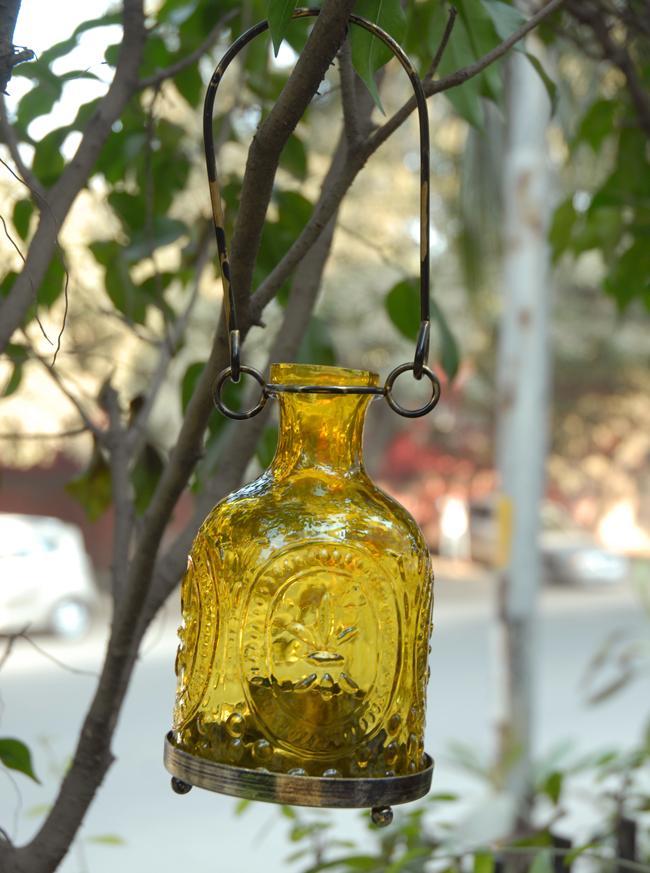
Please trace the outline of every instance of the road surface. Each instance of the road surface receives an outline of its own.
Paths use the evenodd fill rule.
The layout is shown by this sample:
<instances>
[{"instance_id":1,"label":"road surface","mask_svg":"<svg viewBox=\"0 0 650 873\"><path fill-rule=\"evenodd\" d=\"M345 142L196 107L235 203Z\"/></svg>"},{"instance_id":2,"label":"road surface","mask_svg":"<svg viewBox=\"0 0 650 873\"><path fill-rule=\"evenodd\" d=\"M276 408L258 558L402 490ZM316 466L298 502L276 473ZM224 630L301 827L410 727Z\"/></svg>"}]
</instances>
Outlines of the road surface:
<instances>
[{"instance_id":1,"label":"road surface","mask_svg":"<svg viewBox=\"0 0 650 873\"><path fill-rule=\"evenodd\" d=\"M287 822L272 805L252 805L243 816L234 816L235 800L196 789L183 798L172 794L162 762L163 737L169 727L175 689L173 671L177 617L170 606L148 635L116 734L114 750L117 759L91 809L75 847L62 866L63 873L144 873L178 873L179 869L221 873L271 873L301 868L286 865L283 860L296 847L287 842ZM630 636L647 634L647 619L630 585L607 590L545 590L542 600L538 653L536 750L542 754L560 741L571 740L581 750L633 744L639 737L650 706L650 677L645 677L597 707L586 705L581 685L586 664L606 637L619 628ZM494 668L491 622L493 607L490 580L445 579L438 584L428 700L427 749L436 759L435 790L461 790L470 800L486 790L454 767L448 753L450 742L460 740L486 761L493 747L494 697L498 683ZM35 768L43 783L40 787L17 773L12 781L0 771L0 824L21 844L35 831L73 748L82 715L93 690L94 677L58 667L20 640L0 673L0 735L21 737L33 750ZM38 641L53 656L80 671L96 671L104 642L99 629L88 640L72 645L45 638ZM358 812L333 813L336 838L361 836L365 830Z\"/></svg>"}]
</instances>

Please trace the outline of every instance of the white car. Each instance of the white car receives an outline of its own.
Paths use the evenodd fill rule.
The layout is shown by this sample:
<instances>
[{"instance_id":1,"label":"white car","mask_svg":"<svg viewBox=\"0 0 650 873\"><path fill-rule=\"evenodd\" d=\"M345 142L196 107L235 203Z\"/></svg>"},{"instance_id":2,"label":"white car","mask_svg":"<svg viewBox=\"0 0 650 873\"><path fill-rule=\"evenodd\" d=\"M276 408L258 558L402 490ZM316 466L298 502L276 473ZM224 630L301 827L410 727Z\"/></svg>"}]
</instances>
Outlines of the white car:
<instances>
[{"instance_id":1,"label":"white car","mask_svg":"<svg viewBox=\"0 0 650 873\"><path fill-rule=\"evenodd\" d=\"M97 595L92 564L86 551L81 531L77 526L54 518L0 513L0 634L11 634L23 630L27 632L44 631L71 639L83 636L89 628Z\"/></svg>"}]
</instances>

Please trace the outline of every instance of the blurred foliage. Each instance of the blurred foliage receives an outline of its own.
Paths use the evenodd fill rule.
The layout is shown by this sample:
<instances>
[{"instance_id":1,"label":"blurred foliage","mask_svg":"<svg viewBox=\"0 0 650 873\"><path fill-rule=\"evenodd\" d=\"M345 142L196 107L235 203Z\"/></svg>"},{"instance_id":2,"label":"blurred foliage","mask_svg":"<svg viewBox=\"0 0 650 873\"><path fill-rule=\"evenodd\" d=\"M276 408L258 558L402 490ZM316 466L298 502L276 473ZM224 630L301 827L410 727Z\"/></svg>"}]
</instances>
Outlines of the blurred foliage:
<instances>
[{"instance_id":1,"label":"blurred foliage","mask_svg":"<svg viewBox=\"0 0 650 873\"><path fill-rule=\"evenodd\" d=\"M179 318L191 293L208 221L206 203L193 196L200 161L196 130L211 63L199 62L186 67L165 82L138 90L115 125L88 179L88 186L100 194L115 223L97 221L88 248L103 278L104 306L140 336L139 331L155 331L161 343ZM588 193L588 203L570 192L556 210L549 237L556 257L598 251L607 267L602 287L623 308L637 298L650 305L650 248L646 244L650 226L650 175L647 171L647 139L638 123L624 83L601 85L605 75L561 33L580 26L565 13L558 13L542 33L553 52L576 55L584 67L592 66L596 86L582 102L579 122L569 134L568 164L590 152L607 167ZM207 54L213 63L229 42L252 22L269 15L271 33L253 42L227 75L214 126L220 149L246 146L258 121L268 113L290 72L273 61L284 39L299 52L309 34L309 21L290 22L296 0L227 0L218 7L227 22L218 44ZM79 105L73 119L39 136L33 122L47 116L55 120L67 83L96 77L91 69L74 69L74 52L85 33L120 22L119 14L112 12L81 24L70 36L14 71L32 86L18 102L12 126L20 143L32 151L31 170L46 189L56 183L64 169L67 137L82 134L101 101L98 97ZM309 136L311 107L286 146L253 277L256 285L268 275L309 220L313 207ZM215 7L207 1L163 0L151 15L140 76L153 77L198 49L215 23ZM359 1L354 10L382 27L403 44L423 77L428 73L448 19L450 5L442 0L384 0L380 3ZM522 25L522 13L506 0L457 0L457 20L436 74L443 76L476 61ZM442 97L470 127L474 140L489 141L492 118L504 113L504 63L498 62ZM499 222L484 222L478 211L472 227L461 209L446 232L458 245L470 285L484 273L480 248ZM96 451L86 472L68 487L94 519L110 505L110 476L104 460ZM351 27L352 63L381 108L376 74L391 56L386 47L364 30ZM417 327L417 285L407 278L384 288L385 310L398 335L413 340ZM159 446L149 442L130 473L139 512L144 510L166 459ZM451 381L460 367L460 350L447 316L433 300L435 361ZM325 322L315 318L304 338L299 359L331 364L337 361L336 345ZM37 294L41 311L61 305L67 278L62 253L57 253ZM16 237L28 245L37 225L35 203L21 192L12 205L11 220ZM215 469L224 422L214 415L194 487ZM241 184L241 169L232 169L229 161L223 189L228 234L232 234ZM20 391L28 349L16 343L7 350L13 367L0 389L5 397ZM203 364L195 359L180 380L179 408L184 412ZM565 98L537 60L530 58L556 104ZM269 457L273 443L269 431L263 433L257 453L261 462ZM8 294L16 274L8 267L0 279L0 294ZM104 64L114 68L120 47L118 41L106 50ZM286 304L289 282L278 293L278 303ZM177 267L168 267L170 250L178 253ZM57 70L69 57L71 69L61 74Z\"/></svg>"},{"instance_id":2,"label":"blurred foliage","mask_svg":"<svg viewBox=\"0 0 650 873\"><path fill-rule=\"evenodd\" d=\"M38 783L40 782L33 769L31 751L21 740L14 738L2 737L0 740L0 762L4 767L22 773Z\"/></svg>"},{"instance_id":3,"label":"blurred foliage","mask_svg":"<svg viewBox=\"0 0 650 873\"><path fill-rule=\"evenodd\" d=\"M628 751L606 750L579 755L567 744L558 745L537 763L531 802L536 825L510 836L508 831L511 813L496 788L491 768L480 761L472 749L458 748L454 751L455 765L475 779L483 790L482 797L469 808L455 792L433 792L423 801L403 811L397 808L395 822L385 829L372 825L367 810L362 814L368 830L361 842L336 838L336 824L326 811L311 812L284 806L279 812L288 825L288 841L295 845L285 860L288 869L305 873L363 871L370 873L421 873L433 869L449 873L491 873L496 870L510 869L532 873L550 873L554 870L569 871L579 857L589 870L633 869L641 871L650 869L650 848L645 839L650 813L650 795L645 774L650 762L650 723L638 746ZM576 804L584 809L579 824L571 816ZM589 807L589 815L584 812L585 784ZM240 816L248 807L246 801L236 809ZM634 854L630 851L630 841L635 843ZM473 840L472 834L484 834Z\"/></svg>"}]
</instances>

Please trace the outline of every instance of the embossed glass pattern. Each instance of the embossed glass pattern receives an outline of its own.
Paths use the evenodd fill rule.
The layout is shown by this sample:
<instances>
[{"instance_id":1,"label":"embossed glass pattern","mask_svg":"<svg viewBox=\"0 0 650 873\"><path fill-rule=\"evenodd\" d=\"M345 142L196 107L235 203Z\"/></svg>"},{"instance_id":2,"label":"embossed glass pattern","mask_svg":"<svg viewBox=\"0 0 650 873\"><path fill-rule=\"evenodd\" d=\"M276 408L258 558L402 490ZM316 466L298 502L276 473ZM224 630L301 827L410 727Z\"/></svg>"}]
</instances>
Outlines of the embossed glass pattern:
<instances>
[{"instance_id":1,"label":"embossed glass pattern","mask_svg":"<svg viewBox=\"0 0 650 873\"><path fill-rule=\"evenodd\" d=\"M269 469L253 482L225 498L212 510L195 539L182 587L182 622L176 668L178 681L173 740L181 749L208 760L283 773L350 777L404 775L424 768L423 743L428 647L431 628L432 580L428 550L417 526L407 511L373 484L364 470L362 455L363 426L369 395L280 394L280 435L276 455ZM340 368L279 364L271 368L271 384L376 386L376 374Z\"/></svg>"}]
</instances>

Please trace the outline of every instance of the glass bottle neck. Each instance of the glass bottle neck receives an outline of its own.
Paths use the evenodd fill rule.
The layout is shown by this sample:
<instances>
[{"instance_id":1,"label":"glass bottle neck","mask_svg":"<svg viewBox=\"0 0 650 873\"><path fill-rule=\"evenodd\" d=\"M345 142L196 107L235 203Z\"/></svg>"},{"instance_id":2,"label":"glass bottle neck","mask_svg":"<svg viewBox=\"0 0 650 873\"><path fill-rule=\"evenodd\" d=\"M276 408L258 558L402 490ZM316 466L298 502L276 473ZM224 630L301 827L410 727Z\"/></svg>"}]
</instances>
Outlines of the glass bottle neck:
<instances>
[{"instance_id":1,"label":"glass bottle neck","mask_svg":"<svg viewBox=\"0 0 650 873\"><path fill-rule=\"evenodd\" d=\"M272 468L277 476L300 470L316 469L341 475L350 475L363 472L363 429L366 410L371 398L363 395L312 395L284 394L280 397L280 424L278 445Z\"/></svg>"}]
</instances>

